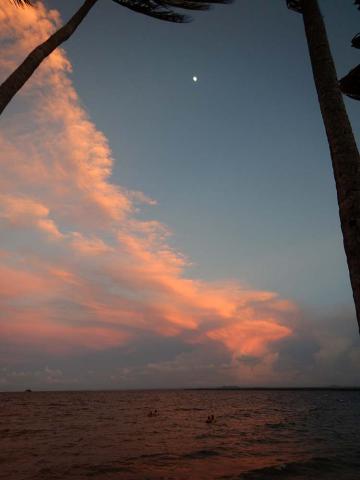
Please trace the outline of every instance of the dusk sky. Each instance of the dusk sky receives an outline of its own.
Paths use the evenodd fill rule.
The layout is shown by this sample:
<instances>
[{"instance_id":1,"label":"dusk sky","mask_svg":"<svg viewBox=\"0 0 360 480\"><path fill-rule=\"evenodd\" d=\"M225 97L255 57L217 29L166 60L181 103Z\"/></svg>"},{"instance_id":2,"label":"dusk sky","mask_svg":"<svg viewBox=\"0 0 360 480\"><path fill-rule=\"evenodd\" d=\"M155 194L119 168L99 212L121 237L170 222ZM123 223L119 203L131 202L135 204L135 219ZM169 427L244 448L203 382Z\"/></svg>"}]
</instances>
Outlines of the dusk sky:
<instances>
[{"instance_id":1,"label":"dusk sky","mask_svg":"<svg viewBox=\"0 0 360 480\"><path fill-rule=\"evenodd\" d=\"M313 81L301 16L287 9L285 0L242 0L193 15L193 22L181 25L162 22L130 11L109 0L100 0L70 40L48 58L0 118L0 229L0 390L20 389L155 388L227 385L360 385L360 342L342 240L330 156ZM3 0L0 6L1 82L23 58L81 5L81 1L48 0L22 10ZM349 0L320 1L339 78L360 62L360 53L350 47L351 38L360 30L360 13ZM360 103L345 99L356 138L360 129Z\"/></svg>"}]
</instances>

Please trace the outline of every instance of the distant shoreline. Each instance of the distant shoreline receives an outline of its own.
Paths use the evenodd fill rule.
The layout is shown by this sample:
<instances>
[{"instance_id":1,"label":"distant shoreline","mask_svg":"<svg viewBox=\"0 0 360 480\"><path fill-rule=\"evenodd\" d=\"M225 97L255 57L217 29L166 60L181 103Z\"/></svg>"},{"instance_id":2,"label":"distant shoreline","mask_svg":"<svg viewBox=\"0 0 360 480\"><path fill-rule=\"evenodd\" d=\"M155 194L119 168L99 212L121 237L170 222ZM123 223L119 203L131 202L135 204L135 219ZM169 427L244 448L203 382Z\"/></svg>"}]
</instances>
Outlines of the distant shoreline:
<instances>
[{"instance_id":1,"label":"distant shoreline","mask_svg":"<svg viewBox=\"0 0 360 480\"><path fill-rule=\"evenodd\" d=\"M360 386L335 386L313 387L265 387L261 386L257 387L225 386L223 387L197 387L185 389L187 390L204 391L212 390L221 391L235 391L239 390L244 391L244 390L261 391L360 391Z\"/></svg>"},{"instance_id":2,"label":"distant shoreline","mask_svg":"<svg viewBox=\"0 0 360 480\"><path fill-rule=\"evenodd\" d=\"M90 392L88 393L105 392L142 392L149 391L147 392L176 391L360 391L360 386L325 386L321 387L317 386L295 387L269 387L263 386L253 387L231 386L221 386L219 387L201 387L167 388L156 388L120 389L94 389L72 390L67 389L59 390L29 389L25 390L0 390L0 394L13 393L25 393L29 394L34 393L83 393Z\"/></svg>"}]
</instances>

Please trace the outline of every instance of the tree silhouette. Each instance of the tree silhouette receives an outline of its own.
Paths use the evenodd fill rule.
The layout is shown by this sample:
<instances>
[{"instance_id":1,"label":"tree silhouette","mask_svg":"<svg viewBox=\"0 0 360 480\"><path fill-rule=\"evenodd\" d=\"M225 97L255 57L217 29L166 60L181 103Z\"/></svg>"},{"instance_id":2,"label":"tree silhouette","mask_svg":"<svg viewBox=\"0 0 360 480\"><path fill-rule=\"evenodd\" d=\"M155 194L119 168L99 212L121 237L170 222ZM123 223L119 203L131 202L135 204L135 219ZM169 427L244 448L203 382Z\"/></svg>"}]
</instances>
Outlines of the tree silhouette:
<instances>
[{"instance_id":1,"label":"tree silhouette","mask_svg":"<svg viewBox=\"0 0 360 480\"><path fill-rule=\"evenodd\" d=\"M329 145L337 192L340 221L355 305L357 318L360 331L360 158L358 150L342 97L322 15L319 8L318 0L287 0L288 7L302 14L316 89ZM359 4L359 0L354 3Z\"/></svg>"},{"instance_id":2,"label":"tree silhouette","mask_svg":"<svg viewBox=\"0 0 360 480\"><path fill-rule=\"evenodd\" d=\"M81 7L70 19L67 23L60 28L44 42L36 47L21 64L0 86L0 115L11 100L27 81L42 62L46 58L58 47L70 37L98 0L85 0ZM177 23L185 23L189 21L190 17L177 12L174 8L193 10L208 10L211 3L216 4L222 4L231 3L232 0L112 0L116 3L139 13L161 20ZM8 0L20 7L30 6L34 3L30 0Z\"/></svg>"}]
</instances>

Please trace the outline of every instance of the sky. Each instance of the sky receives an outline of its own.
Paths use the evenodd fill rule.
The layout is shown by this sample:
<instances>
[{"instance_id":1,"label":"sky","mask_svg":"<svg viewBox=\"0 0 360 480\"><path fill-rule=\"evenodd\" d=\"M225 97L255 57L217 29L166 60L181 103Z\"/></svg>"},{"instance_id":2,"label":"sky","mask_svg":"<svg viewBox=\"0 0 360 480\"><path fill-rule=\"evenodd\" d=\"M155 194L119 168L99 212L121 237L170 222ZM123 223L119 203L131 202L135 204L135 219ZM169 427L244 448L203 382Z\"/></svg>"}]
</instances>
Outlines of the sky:
<instances>
[{"instance_id":1,"label":"sky","mask_svg":"<svg viewBox=\"0 0 360 480\"><path fill-rule=\"evenodd\" d=\"M194 21L183 25L161 22L130 11L109 0L100 0L70 40L47 59L2 115L0 131L0 229L0 390L46 389L163 388L232 385L253 386L360 385L360 343L340 228L330 158L313 82L301 16L287 9L283 0L242 0L193 15ZM4 1L0 7L0 76L4 79L32 49L74 12L81 2L49 0L21 10ZM358 63L358 52L350 47L350 40L357 31L360 15L350 0L320 1L340 78ZM355 133L359 132L360 114L358 102L345 100Z\"/></svg>"}]
</instances>

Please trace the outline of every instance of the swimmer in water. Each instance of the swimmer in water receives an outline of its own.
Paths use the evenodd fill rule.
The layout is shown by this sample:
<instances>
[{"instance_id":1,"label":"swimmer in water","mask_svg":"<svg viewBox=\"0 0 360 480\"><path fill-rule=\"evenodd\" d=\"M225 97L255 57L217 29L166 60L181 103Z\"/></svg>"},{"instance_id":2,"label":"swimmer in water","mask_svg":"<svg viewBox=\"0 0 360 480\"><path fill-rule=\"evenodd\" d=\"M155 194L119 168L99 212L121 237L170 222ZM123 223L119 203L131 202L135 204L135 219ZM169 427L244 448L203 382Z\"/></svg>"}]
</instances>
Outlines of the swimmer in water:
<instances>
[{"instance_id":1,"label":"swimmer in water","mask_svg":"<svg viewBox=\"0 0 360 480\"><path fill-rule=\"evenodd\" d=\"M158 416L159 414L156 408L153 412L152 410L148 413L148 417Z\"/></svg>"}]
</instances>

